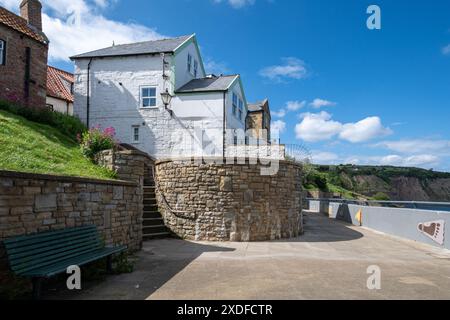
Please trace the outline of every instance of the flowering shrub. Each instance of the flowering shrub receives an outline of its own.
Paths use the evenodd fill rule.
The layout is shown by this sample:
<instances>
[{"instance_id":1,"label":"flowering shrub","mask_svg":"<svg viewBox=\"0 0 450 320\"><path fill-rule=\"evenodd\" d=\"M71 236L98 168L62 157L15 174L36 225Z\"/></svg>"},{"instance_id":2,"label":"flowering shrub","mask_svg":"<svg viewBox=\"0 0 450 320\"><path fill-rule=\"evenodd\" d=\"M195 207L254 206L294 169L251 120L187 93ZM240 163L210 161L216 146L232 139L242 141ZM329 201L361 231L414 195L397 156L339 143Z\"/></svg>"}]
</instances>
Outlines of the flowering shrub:
<instances>
[{"instance_id":1,"label":"flowering shrub","mask_svg":"<svg viewBox=\"0 0 450 320\"><path fill-rule=\"evenodd\" d=\"M100 126L92 128L88 131L84 132L82 135L78 135L77 138L80 143L83 154L89 158L94 161L95 156L98 152L115 148L118 143L115 138L115 128L111 127L102 130Z\"/></svg>"}]
</instances>

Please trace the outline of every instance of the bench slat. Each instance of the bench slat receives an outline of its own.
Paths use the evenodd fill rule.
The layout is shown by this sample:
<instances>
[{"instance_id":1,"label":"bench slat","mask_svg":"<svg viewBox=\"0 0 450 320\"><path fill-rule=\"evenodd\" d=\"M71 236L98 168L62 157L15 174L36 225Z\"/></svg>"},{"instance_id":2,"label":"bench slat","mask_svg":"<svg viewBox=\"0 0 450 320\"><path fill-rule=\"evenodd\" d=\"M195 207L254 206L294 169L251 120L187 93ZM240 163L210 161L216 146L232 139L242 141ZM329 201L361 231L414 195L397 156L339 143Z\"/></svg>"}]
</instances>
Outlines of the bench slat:
<instances>
[{"instance_id":1,"label":"bench slat","mask_svg":"<svg viewBox=\"0 0 450 320\"><path fill-rule=\"evenodd\" d=\"M39 243L43 243L57 239L63 239L72 236L72 235L83 234L97 233L95 226L93 228L92 226L88 228L81 228L79 229L75 228L68 231L59 231L61 230L50 232L46 232L45 235L39 236L35 235L25 236L21 236L19 241L14 238L6 240L4 242L5 248L10 249L20 248Z\"/></svg>"},{"instance_id":2,"label":"bench slat","mask_svg":"<svg viewBox=\"0 0 450 320\"><path fill-rule=\"evenodd\" d=\"M12 271L18 275L36 277L50 277L59 273L65 272L67 267L71 265L82 265L125 250L125 246L110 248L104 248L100 235L95 225L85 226L53 231L37 234L21 236L8 239L3 241Z\"/></svg>"},{"instance_id":3,"label":"bench slat","mask_svg":"<svg viewBox=\"0 0 450 320\"><path fill-rule=\"evenodd\" d=\"M85 265L89 263L122 251L126 250L126 246L121 246L117 247L111 248L106 248L88 253L84 255L70 259L59 262L52 265L47 266L44 268L37 268L27 272L22 275L30 277L51 277L58 274L66 272L68 266L74 265L81 266Z\"/></svg>"},{"instance_id":4,"label":"bench slat","mask_svg":"<svg viewBox=\"0 0 450 320\"><path fill-rule=\"evenodd\" d=\"M98 234L82 234L78 235L69 238L63 239L58 239L42 243L39 243L25 247L11 249L7 249L10 257L12 260L16 257L20 257L27 256L34 253L39 253L50 249L57 248L75 243L86 242L96 240L98 240Z\"/></svg>"},{"instance_id":5,"label":"bench slat","mask_svg":"<svg viewBox=\"0 0 450 320\"><path fill-rule=\"evenodd\" d=\"M60 256L59 258L53 259L49 259L40 261L39 263L29 262L11 267L14 272L20 275L21 275L31 270L33 270L37 268L43 268L63 261L69 259L86 254L99 250L99 248L85 247L82 252L81 250L77 256L70 255L70 253L67 255Z\"/></svg>"},{"instance_id":6,"label":"bench slat","mask_svg":"<svg viewBox=\"0 0 450 320\"><path fill-rule=\"evenodd\" d=\"M69 246L60 247L60 248L56 250L52 248L51 250L37 254L30 255L22 257L10 258L10 263L12 270L19 266L30 263L31 264L38 264L44 262L48 260L51 262L58 258L62 256L77 256L79 252L83 252L85 248L102 248L100 240L93 242L88 242L80 243Z\"/></svg>"}]
</instances>

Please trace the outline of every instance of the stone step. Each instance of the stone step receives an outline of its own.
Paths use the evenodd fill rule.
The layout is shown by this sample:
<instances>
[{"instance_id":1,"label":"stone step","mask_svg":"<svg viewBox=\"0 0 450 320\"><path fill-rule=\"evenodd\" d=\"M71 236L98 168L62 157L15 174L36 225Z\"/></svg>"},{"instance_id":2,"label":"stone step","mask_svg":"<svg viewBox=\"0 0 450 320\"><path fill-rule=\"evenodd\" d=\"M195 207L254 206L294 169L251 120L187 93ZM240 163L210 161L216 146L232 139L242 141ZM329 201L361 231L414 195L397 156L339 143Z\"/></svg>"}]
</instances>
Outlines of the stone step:
<instances>
[{"instance_id":1,"label":"stone step","mask_svg":"<svg viewBox=\"0 0 450 320\"><path fill-rule=\"evenodd\" d=\"M160 233L169 232L169 231L165 225L157 225L153 226L143 226L142 231L143 229L143 234L145 234L152 235L150 234Z\"/></svg>"},{"instance_id":2,"label":"stone step","mask_svg":"<svg viewBox=\"0 0 450 320\"><path fill-rule=\"evenodd\" d=\"M162 233L145 234L143 234L143 239L146 240L153 240L158 239L167 238L172 236L170 232L160 232Z\"/></svg>"},{"instance_id":3,"label":"stone step","mask_svg":"<svg viewBox=\"0 0 450 320\"><path fill-rule=\"evenodd\" d=\"M143 214L143 218L146 219L151 219L162 218L162 216L159 212L155 211L151 212L144 212Z\"/></svg>"},{"instance_id":4,"label":"stone step","mask_svg":"<svg viewBox=\"0 0 450 320\"><path fill-rule=\"evenodd\" d=\"M143 225L144 227L149 226L164 225L164 221L162 217L160 218L144 218L143 221Z\"/></svg>"},{"instance_id":5,"label":"stone step","mask_svg":"<svg viewBox=\"0 0 450 320\"><path fill-rule=\"evenodd\" d=\"M153 206L157 205L156 199L144 199L143 202L144 206Z\"/></svg>"},{"instance_id":6,"label":"stone step","mask_svg":"<svg viewBox=\"0 0 450 320\"><path fill-rule=\"evenodd\" d=\"M144 209L143 210L144 212L153 211L158 211L158 207L155 203L154 205L144 205Z\"/></svg>"}]
</instances>

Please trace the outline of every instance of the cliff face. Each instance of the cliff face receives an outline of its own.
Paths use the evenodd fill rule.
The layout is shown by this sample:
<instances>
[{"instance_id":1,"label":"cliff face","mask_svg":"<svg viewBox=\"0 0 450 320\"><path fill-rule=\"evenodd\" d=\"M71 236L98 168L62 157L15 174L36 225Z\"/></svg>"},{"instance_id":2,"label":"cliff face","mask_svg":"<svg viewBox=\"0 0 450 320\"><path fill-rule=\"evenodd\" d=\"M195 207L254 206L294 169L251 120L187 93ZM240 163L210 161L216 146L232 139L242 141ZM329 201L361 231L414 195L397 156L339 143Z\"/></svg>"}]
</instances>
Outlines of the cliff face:
<instances>
[{"instance_id":1,"label":"cliff face","mask_svg":"<svg viewBox=\"0 0 450 320\"><path fill-rule=\"evenodd\" d=\"M450 179L446 178L426 179L424 180L414 177L401 176L390 178L388 182L374 175L362 175L352 177L353 185L353 190L359 193L369 196L373 196L379 192L387 194L391 200L398 201L427 201L450 202Z\"/></svg>"}]
</instances>

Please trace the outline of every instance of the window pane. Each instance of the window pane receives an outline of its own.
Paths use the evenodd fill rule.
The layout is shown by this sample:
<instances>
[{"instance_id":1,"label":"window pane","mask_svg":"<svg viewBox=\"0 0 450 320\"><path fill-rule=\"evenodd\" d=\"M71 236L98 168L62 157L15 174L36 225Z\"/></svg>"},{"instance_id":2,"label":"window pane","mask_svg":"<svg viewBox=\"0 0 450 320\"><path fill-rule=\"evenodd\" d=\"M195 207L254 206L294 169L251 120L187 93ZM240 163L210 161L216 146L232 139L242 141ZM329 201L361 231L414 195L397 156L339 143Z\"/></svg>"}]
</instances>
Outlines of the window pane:
<instances>
[{"instance_id":1,"label":"window pane","mask_svg":"<svg viewBox=\"0 0 450 320\"><path fill-rule=\"evenodd\" d=\"M142 91L142 97L148 97L150 92L149 93L149 88L143 88Z\"/></svg>"},{"instance_id":2,"label":"window pane","mask_svg":"<svg viewBox=\"0 0 450 320\"><path fill-rule=\"evenodd\" d=\"M149 97L156 97L156 88L149 88Z\"/></svg>"},{"instance_id":3,"label":"window pane","mask_svg":"<svg viewBox=\"0 0 450 320\"><path fill-rule=\"evenodd\" d=\"M143 98L143 107L147 107L151 106L150 104L150 100L152 99L148 98Z\"/></svg>"},{"instance_id":4,"label":"window pane","mask_svg":"<svg viewBox=\"0 0 450 320\"><path fill-rule=\"evenodd\" d=\"M157 106L156 105L156 98L150 98L149 101L151 107Z\"/></svg>"}]
</instances>

